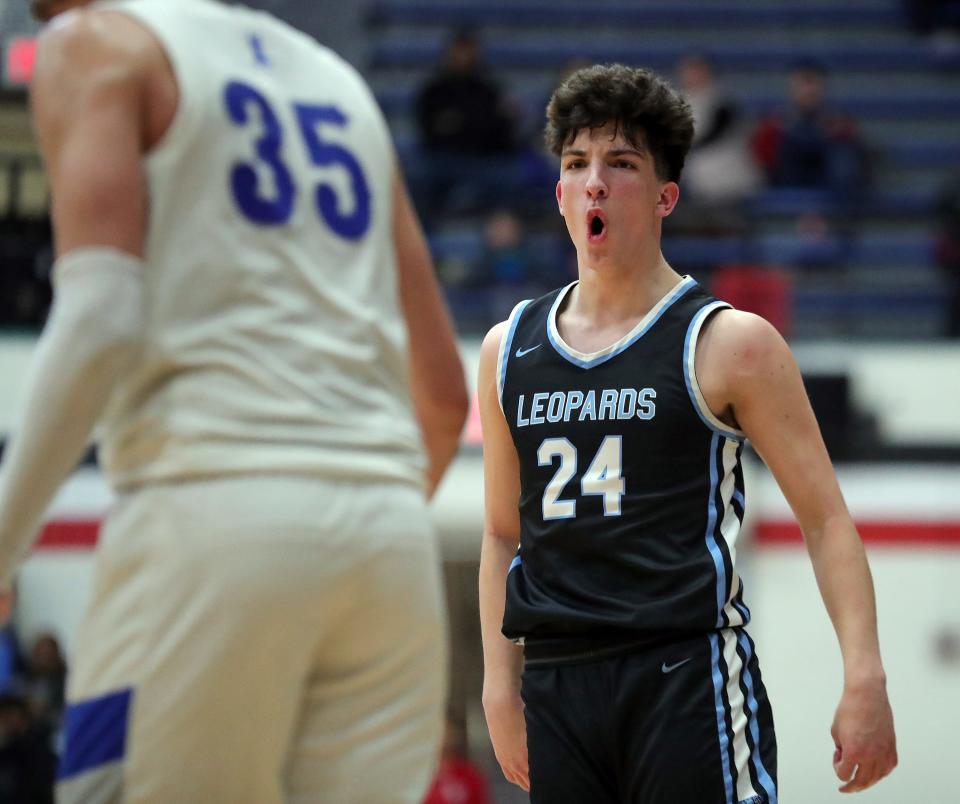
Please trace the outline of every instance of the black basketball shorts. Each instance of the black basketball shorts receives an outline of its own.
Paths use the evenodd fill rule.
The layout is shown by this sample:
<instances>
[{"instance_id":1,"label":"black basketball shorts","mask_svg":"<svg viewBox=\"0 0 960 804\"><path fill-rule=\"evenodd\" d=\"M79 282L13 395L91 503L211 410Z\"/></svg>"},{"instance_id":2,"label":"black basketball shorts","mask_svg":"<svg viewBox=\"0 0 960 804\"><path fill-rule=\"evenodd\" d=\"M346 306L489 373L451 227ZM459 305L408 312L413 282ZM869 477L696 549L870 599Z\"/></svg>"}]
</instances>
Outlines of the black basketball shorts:
<instances>
[{"instance_id":1,"label":"black basketball shorts","mask_svg":"<svg viewBox=\"0 0 960 804\"><path fill-rule=\"evenodd\" d=\"M532 803L537 804L776 804L776 744L771 709L762 680L752 640L742 628L731 628L691 638L634 649L599 658L595 655L540 658L529 647L522 679L522 696L525 704Z\"/></svg>"}]
</instances>

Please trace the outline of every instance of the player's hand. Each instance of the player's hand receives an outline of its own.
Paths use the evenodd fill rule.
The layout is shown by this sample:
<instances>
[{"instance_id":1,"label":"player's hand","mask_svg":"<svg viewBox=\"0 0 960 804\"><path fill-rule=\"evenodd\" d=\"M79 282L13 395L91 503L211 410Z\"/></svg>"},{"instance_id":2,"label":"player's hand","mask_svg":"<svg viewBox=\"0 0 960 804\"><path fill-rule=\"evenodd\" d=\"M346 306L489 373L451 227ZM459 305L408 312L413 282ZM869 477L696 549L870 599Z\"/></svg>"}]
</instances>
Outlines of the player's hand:
<instances>
[{"instance_id":1,"label":"player's hand","mask_svg":"<svg viewBox=\"0 0 960 804\"><path fill-rule=\"evenodd\" d=\"M527 738L523 702L517 693L508 694L484 695L483 704L489 732L497 760L507 780L528 792L530 791L527 746Z\"/></svg>"},{"instance_id":2,"label":"player's hand","mask_svg":"<svg viewBox=\"0 0 960 804\"><path fill-rule=\"evenodd\" d=\"M833 760L835 773L843 784L839 787L840 792L849 793L865 790L890 773L897 764L896 742L892 712L886 691L885 682L881 680L846 687L836 712L831 731L836 748Z\"/></svg>"}]
</instances>

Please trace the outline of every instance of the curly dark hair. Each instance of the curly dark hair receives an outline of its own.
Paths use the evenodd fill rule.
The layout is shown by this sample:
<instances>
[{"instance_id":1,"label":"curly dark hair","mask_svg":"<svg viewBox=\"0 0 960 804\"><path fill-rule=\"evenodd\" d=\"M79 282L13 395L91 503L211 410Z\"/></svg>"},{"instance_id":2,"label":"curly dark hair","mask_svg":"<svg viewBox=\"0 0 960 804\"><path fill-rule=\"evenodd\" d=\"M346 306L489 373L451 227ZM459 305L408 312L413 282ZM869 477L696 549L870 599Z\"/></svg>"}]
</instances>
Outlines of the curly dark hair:
<instances>
[{"instance_id":1,"label":"curly dark hair","mask_svg":"<svg viewBox=\"0 0 960 804\"><path fill-rule=\"evenodd\" d=\"M692 111L685 99L665 80L650 70L614 64L587 67L572 73L555 91L547 107L546 145L557 156L575 139L579 131L585 128L595 129L612 122L632 145L645 148L653 156L657 177L666 181L678 181L694 135Z\"/></svg>"}]
</instances>

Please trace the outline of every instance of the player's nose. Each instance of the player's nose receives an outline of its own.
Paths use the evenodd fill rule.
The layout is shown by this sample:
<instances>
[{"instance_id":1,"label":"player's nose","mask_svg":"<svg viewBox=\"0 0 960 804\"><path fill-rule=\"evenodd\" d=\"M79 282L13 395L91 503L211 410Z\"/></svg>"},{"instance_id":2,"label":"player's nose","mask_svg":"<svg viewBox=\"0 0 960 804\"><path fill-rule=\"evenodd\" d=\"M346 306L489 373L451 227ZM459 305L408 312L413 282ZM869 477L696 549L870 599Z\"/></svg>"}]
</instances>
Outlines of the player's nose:
<instances>
[{"instance_id":1,"label":"player's nose","mask_svg":"<svg viewBox=\"0 0 960 804\"><path fill-rule=\"evenodd\" d=\"M606 197L608 193L608 186L604 179L601 166L595 165L590 167L586 184L586 192L591 199L602 198Z\"/></svg>"}]
</instances>

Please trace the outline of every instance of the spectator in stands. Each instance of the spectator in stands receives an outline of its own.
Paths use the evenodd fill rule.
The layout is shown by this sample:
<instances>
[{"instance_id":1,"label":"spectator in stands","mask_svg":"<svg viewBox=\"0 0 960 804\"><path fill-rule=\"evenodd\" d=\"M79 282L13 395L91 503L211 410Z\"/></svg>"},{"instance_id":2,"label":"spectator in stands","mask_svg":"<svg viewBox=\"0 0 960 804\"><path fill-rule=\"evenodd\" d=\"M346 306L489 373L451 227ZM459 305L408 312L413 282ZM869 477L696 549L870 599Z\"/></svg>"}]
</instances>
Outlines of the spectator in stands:
<instances>
[{"instance_id":1,"label":"spectator in stands","mask_svg":"<svg viewBox=\"0 0 960 804\"><path fill-rule=\"evenodd\" d=\"M489 784L483 773L472 763L468 757L465 723L462 718L452 715L448 715L438 772L423 804L490 804Z\"/></svg>"},{"instance_id":2,"label":"spectator in stands","mask_svg":"<svg viewBox=\"0 0 960 804\"><path fill-rule=\"evenodd\" d=\"M749 133L741 109L718 80L714 64L705 54L694 53L683 58L676 69L682 91L693 112L695 129L694 140L684 168L684 214L676 220L671 220L671 229L695 230L711 233L742 229L739 203L760 188L761 178L749 151Z\"/></svg>"},{"instance_id":3,"label":"spectator in stands","mask_svg":"<svg viewBox=\"0 0 960 804\"><path fill-rule=\"evenodd\" d=\"M940 228L936 247L937 259L943 271L947 290L947 299L944 334L951 338L960 338L960 172L952 176L944 186L940 196L939 208Z\"/></svg>"},{"instance_id":4,"label":"spectator in stands","mask_svg":"<svg viewBox=\"0 0 960 804\"><path fill-rule=\"evenodd\" d=\"M827 101L827 74L823 66L810 60L796 64L790 75L790 98L786 108L762 120L754 133L752 145L754 154L772 186L818 190L829 193L831 201L842 203L853 200L866 183L867 175L866 150L854 120L830 107Z\"/></svg>"},{"instance_id":5,"label":"spectator in stands","mask_svg":"<svg viewBox=\"0 0 960 804\"><path fill-rule=\"evenodd\" d=\"M544 274L546 270L539 252L530 244L523 224L517 215L505 208L492 213L485 221L483 248L475 276L476 284L510 286L514 295L517 288L535 285L545 291Z\"/></svg>"},{"instance_id":6,"label":"spectator in stands","mask_svg":"<svg viewBox=\"0 0 960 804\"><path fill-rule=\"evenodd\" d=\"M0 698L0 804L52 804L56 759L42 730L38 728L24 699L15 695L3 694Z\"/></svg>"},{"instance_id":7,"label":"spectator in stands","mask_svg":"<svg viewBox=\"0 0 960 804\"><path fill-rule=\"evenodd\" d=\"M39 725L46 729L49 734L54 734L59 731L64 707L67 667L58 641L52 633L43 633L34 641L30 654L22 686L23 692Z\"/></svg>"},{"instance_id":8,"label":"spectator in stands","mask_svg":"<svg viewBox=\"0 0 960 804\"><path fill-rule=\"evenodd\" d=\"M524 166L516 160L521 153L517 139L522 128L521 115L482 65L478 39L472 30L461 30L454 34L446 49L443 62L437 71L420 90L416 99L416 113L420 142L419 164L410 166L411 182L416 200L429 225L433 214L444 211L459 212L481 209L499 201L508 202L515 196L518 181L522 181Z\"/></svg>"},{"instance_id":9,"label":"spectator in stands","mask_svg":"<svg viewBox=\"0 0 960 804\"><path fill-rule=\"evenodd\" d=\"M423 146L429 150L455 154L500 155L514 151L514 117L503 94L481 65L479 44L475 33L470 30L461 30L455 34L447 46L443 63L418 94L416 112Z\"/></svg>"},{"instance_id":10,"label":"spectator in stands","mask_svg":"<svg viewBox=\"0 0 960 804\"><path fill-rule=\"evenodd\" d=\"M493 323L507 315L516 303L517 298L532 298L540 296L557 283L554 254L544 252L542 244L533 245L522 221L518 216L509 210L501 209L491 214L485 221L483 248L469 282L470 286L490 289L490 306L488 312L488 320Z\"/></svg>"},{"instance_id":11,"label":"spectator in stands","mask_svg":"<svg viewBox=\"0 0 960 804\"><path fill-rule=\"evenodd\" d=\"M15 604L15 591L5 592L0 591L0 623L5 623L0 629L0 694L11 692L15 689L21 664L19 644L14 626L12 617Z\"/></svg>"}]
</instances>

